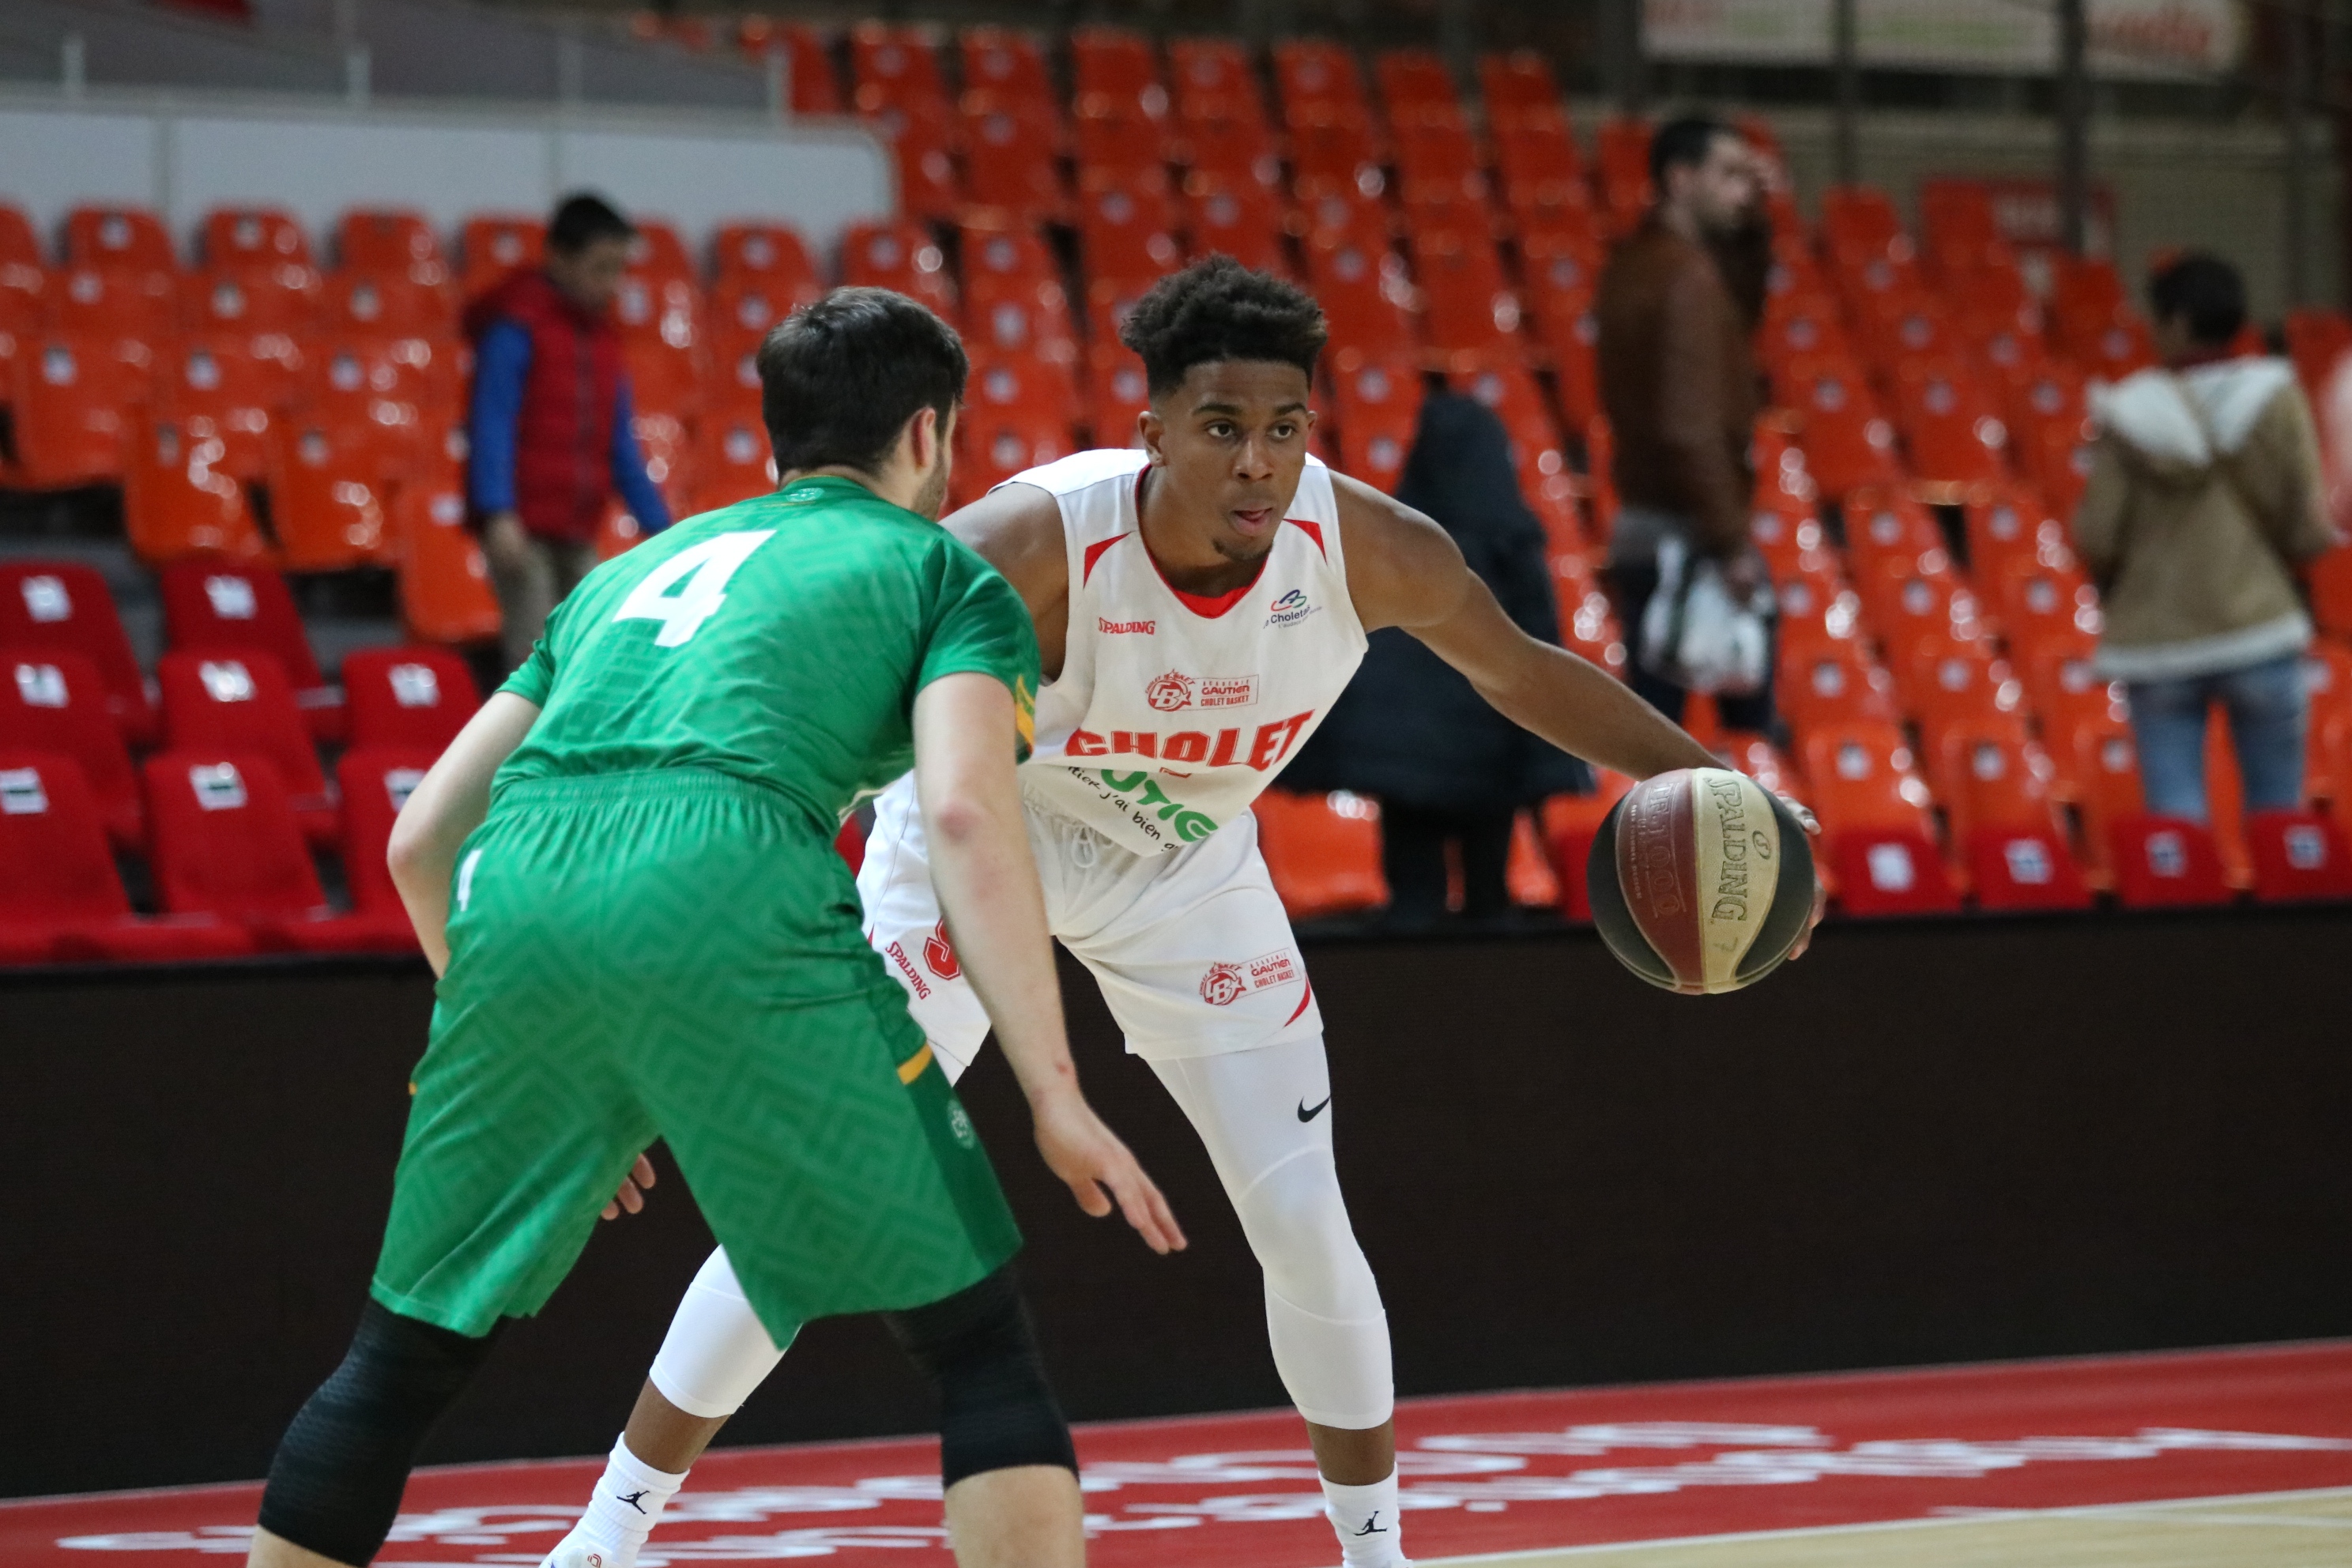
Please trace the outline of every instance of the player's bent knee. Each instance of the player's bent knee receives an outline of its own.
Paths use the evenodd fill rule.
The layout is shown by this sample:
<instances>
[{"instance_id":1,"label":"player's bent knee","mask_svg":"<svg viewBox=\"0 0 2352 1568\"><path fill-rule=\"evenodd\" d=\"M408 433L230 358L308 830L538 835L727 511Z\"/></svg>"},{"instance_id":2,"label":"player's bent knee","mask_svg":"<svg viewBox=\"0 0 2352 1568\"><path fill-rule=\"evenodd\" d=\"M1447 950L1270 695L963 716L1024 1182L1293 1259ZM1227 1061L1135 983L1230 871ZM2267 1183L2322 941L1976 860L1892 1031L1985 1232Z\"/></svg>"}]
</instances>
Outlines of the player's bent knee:
<instances>
[{"instance_id":1,"label":"player's bent knee","mask_svg":"<svg viewBox=\"0 0 2352 1568\"><path fill-rule=\"evenodd\" d=\"M682 1300L649 1374L656 1388L672 1405L690 1415L709 1419L730 1417L780 1363L785 1347L779 1347L753 1312L722 1247L709 1256Z\"/></svg>"},{"instance_id":2,"label":"player's bent knee","mask_svg":"<svg viewBox=\"0 0 2352 1568\"><path fill-rule=\"evenodd\" d=\"M480 1364L497 1333L473 1338L397 1314L370 1300L344 1361L299 1411L278 1448L259 1509L258 1524L282 1541L341 1563L367 1564L381 1547L395 1518L406 1479L422 1442Z\"/></svg>"},{"instance_id":3,"label":"player's bent knee","mask_svg":"<svg viewBox=\"0 0 2352 1568\"><path fill-rule=\"evenodd\" d=\"M886 1322L908 1354L941 1392L942 1482L948 1486L986 1471L1050 1465L1076 1473L1077 1466L1068 1427L1044 1373L1033 1331L1012 1268L1009 1264L972 1287L925 1308L886 1315Z\"/></svg>"},{"instance_id":4,"label":"player's bent knee","mask_svg":"<svg viewBox=\"0 0 2352 1568\"><path fill-rule=\"evenodd\" d=\"M1370 1318L1383 1311L1377 1283L1352 1231L1334 1166L1328 1153L1318 1151L1296 1157L1271 1170L1235 1200L1236 1210L1271 1289L1307 1312L1343 1321Z\"/></svg>"},{"instance_id":5,"label":"player's bent knee","mask_svg":"<svg viewBox=\"0 0 2352 1568\"><path fill-rule=\"evenodd\" d=\"M1266 1292L1269 1346L1286 1393L1304 1418L1315 1425L1349 1430L1378 1427L1392 1416L1394 1394L1391 1343L1384 1312L1343 1321L1314 1313L1286 1299L1269 1283Z\"/></svg>"}]
</instances>

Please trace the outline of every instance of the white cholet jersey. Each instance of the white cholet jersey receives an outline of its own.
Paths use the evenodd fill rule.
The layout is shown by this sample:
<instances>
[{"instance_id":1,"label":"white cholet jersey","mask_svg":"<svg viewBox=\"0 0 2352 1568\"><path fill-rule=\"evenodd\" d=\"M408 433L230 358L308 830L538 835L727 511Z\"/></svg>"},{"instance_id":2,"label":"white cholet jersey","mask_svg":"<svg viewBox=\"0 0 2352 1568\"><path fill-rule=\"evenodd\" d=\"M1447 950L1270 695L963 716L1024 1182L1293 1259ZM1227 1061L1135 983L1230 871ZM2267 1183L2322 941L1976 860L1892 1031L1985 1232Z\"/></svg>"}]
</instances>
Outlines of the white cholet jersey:
<instances>
[{"instance_id":1,"label":"white cholet jersey","mask_svg":"<svg viewBox=\"0 0 2352 1568\"><path fill-rule=\"evenodd\" d=\"M1240 816L1321 721L1360 663L1367 641L1348 590L1341 533L1329 469L1311 457L1258 576L1245 588L1211 601L1171 589L1142 542L1137 501L1148 457L1131 448L1089 450L1015 477L1055 496L1063 516L1069 570L1068 626L1063 669L1038 695L1034 755L1020 770L1025 794L1038 804L1139 855L1176 851Z\"/></svg>"}]
</instances>

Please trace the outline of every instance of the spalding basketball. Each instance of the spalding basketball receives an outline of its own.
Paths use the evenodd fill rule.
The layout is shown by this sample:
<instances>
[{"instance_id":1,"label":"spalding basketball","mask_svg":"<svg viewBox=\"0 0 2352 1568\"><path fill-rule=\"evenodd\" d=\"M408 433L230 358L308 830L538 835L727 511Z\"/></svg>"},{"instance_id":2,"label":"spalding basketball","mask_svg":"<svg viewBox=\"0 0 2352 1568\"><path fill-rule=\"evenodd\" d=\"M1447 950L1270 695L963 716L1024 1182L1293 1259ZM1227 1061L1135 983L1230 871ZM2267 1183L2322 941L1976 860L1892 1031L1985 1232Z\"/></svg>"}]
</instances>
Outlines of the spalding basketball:
<instances>
[{"instance_id":1,"label":"spalding basketball","mask_svg":"<svg viewBox=\"0 0 2352 1568\"><path fill-rule=\"evenodd\" d=\"M1743 774L1725 769L1681 769L1646 779L1616 803L1602 821L1587 866L1587 882L1594 921L1612 953L1643 980L1684 994L1712 994L1738 990L1766 976L1783 961L1807 928L1814 889L1812 858L1805 830L1787 805Z\"/></svg>"}]
</instances>

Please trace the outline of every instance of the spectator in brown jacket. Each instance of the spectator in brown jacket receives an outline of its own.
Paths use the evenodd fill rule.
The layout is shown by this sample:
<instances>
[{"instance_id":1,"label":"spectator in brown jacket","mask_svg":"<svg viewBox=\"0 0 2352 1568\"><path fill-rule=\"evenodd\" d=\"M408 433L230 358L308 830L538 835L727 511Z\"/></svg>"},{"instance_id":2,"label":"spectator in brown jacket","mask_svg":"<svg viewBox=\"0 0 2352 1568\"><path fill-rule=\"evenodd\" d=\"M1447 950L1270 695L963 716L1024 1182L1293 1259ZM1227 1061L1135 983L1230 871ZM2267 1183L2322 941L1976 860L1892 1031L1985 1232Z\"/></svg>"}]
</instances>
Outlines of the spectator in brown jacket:
<instances>
[{"instance_id":1,"label":"spectator in brown jacket","mask_svg":"<svg viewBox=\"0 0 2352 1568\"><path fill-rule=\"evenodd\" d=\"M1604 571L1630 642L1637 642L1643 612L1659 584L1658 545L1675 537L1696 554L1720 562L1729 586L1742 594L1764 584L1767 574L1748 536L1752 479L1747 454L1760 398L1747 321L1716 258L1715 248L1754 230L1762 218L1762 161L1735 131L1710 118L1685 118L1660 128L1650 147L1655 203L1642 226L1617 248L1603 272L1597 304L1600 389L1615 443L1612 476L1620 504ZM1685 693L1634 659L1628 678L1634 690L1679 721ZM1759 694L1718 699L1726 724L1758 731L1772 727L1769 684Z\"/></svg>"}]
</instances>

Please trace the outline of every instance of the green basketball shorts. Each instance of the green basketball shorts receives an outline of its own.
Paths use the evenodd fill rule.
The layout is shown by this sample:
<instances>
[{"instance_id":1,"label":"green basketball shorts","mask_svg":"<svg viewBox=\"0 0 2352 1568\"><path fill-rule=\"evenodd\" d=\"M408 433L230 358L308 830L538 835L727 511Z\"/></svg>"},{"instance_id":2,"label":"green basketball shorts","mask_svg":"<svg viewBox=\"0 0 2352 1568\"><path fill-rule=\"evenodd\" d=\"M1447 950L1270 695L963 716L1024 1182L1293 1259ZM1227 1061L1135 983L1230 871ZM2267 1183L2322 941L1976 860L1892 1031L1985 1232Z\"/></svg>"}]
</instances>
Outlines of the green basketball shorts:
<instances>
[{"instance_id":1,"label":"green basketball shorts","mask_svg":"<svg viewBox=\"0 0 2352 1568\"><path fill-rule=\"evenodd\" d=\"M573 1264L636 1153L663 1138L767 1331L780 1344L810 1318L925 1305L976 1283L1013 1256L1020 1237L971 1125L878 958L863 940L854 884L820 824L776 793L713 770L670 769L510 784L461 851L452 895L450 967L440 984L372 1293L386 1308L470 1336L541 1307Z\"/></svg>"}]
</instances>

